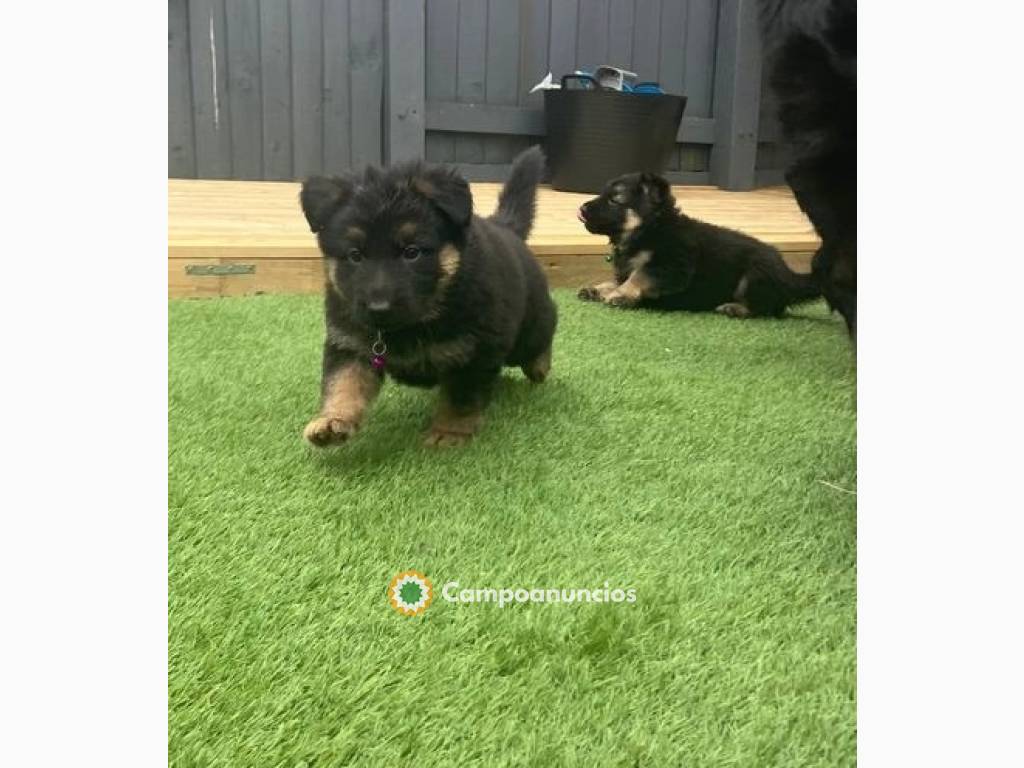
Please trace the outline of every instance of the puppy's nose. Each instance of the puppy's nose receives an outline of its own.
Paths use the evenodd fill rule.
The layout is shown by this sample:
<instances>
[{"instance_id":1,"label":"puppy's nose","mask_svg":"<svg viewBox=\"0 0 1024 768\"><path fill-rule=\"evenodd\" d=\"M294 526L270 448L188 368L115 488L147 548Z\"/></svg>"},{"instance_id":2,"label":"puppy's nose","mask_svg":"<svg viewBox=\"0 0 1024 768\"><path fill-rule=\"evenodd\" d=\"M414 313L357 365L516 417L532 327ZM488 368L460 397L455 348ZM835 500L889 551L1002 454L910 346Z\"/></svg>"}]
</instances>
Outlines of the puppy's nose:
<instances>
[{"instance_id":1,"label":"puppy's nose","mask_svg":"<svg viewBox=\"0 0 1024 768\"><path fill-rule=\"evenodd\" d=\"M376 313L384 313L390 310L391 306L390 302L386 300L375 300L369 302L367 306L370 311Z\"/></svg>"}]
</instances>

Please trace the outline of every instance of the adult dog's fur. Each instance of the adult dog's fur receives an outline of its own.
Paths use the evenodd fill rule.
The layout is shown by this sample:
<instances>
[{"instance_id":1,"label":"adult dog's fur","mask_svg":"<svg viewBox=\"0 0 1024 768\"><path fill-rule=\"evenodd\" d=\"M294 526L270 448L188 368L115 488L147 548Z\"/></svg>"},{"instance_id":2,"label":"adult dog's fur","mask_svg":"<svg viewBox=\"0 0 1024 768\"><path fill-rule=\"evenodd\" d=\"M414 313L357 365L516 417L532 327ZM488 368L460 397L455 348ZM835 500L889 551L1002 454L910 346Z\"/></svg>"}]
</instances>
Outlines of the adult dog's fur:
<instances>
[{"instance_id":1,"label":"adult dog's fur","mask_svg":"<svg viewBox=\"0 0 1024 768\"><path fill-rule=\"evenodd\" d=\"M615 306L706 311L714 310L736 318L757 315L781 316L789 305L821 295L810 276L791 272L775 248L742 233L696 220L678 210L666 179L650 174L629 174L610 181L601 195L580 207L579 217L590 232L608 236L613 246L614 281L599 283L579 290L580 299L599 301Z\"/></svg>"},{"instance_id":2,"label":"adult dog's fur","mask_svg":"<svg viewBox=\"0 0 1024 768\"><path fill-rule=\"evenodd\" d=\"M453 170L410 162L387 170L368 169L362 177L311 178L302 186L301 205L324 256L326 333L324 348L321 412L305 428L305 438L318 447L343 441L357 432L366 409L381 386L385 373L405 384L440 387L440 403L426 442L438 445L462 443L476 432L502 366L519 366L533 382L543 381L549 372L556 313L544 275L523 240L533 224L536 187L543 170L544 156L536 146L517 157L500 197L497 213L486 219L473 214L469 184ZM386 346L384 371L376 370L370 363L375 351Z\"/></svg>"},{"instance_id":3,"label":"adult dog's fur","mask_svg":"<svg viewBox=\"0 0 1024 768\"><path fill-rule=\"evenodd\" d=\"M793 161L785 174L799 204L818 231L823 243L813 259L813 273L830 305L842 314L852 335L856 333L857 246L856 207L856 0L760 0L759 11L763 42L770 83L776 95L783 134L793 151Z\"/></svg>"}]
</instances>

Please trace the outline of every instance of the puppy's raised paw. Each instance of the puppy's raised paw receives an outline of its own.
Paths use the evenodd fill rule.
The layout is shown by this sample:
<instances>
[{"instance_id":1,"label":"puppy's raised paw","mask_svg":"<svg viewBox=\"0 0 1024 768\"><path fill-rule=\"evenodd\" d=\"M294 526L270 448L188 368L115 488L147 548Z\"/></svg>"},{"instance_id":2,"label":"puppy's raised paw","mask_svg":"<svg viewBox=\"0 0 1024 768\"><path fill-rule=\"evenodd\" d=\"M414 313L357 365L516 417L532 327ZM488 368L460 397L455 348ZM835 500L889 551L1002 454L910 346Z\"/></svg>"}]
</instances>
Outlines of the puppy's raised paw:
<instances>
[{"instance_id":1,"label":"puppy's raised paw","mask_svg":"<svg viewBox=\"0 0 1024 768\"><path fill-rule=\"evenodd\" d=\"M319 416L310 421L304 429L304 438L312 445L319 447L342 443L353 437L358 430L358 424L352 420L330 416Z\"/></svg>"}]
</instances>

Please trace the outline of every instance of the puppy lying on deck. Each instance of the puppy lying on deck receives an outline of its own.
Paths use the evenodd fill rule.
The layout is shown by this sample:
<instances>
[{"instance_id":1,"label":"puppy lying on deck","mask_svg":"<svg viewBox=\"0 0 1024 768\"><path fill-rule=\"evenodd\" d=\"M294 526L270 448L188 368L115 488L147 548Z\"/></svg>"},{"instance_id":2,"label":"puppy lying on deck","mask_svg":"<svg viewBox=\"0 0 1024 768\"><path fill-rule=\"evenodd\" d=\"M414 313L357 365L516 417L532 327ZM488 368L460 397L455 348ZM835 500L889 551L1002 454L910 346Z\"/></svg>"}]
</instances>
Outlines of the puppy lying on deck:
<instances>
[{"instance_id":1,"label":"puppy lying on deck","mask_svg":"<svg viewBox=\"0 0 1024 768\"><path fill-rule=\"evenodd\" d=\"M542 382L549 372L556 313L543 272L524 242L534 219L536 188L544 167L544 155L535 147L519 155L501 192L497 213L486 219L473 215L469 184L452 170L409 162L384 171L369 168L363 177L309 178L302 187L301 206L324 256L326 335L324 346L321 411L305 428L304 437L316 447L344 441L356 433L386 374L403 383L428 387L440 385L440 402L426 441L428 445L451 445L467 441L477 430L502 366L519 366L531 381Z\"/></svg>"},{"instance_id":2,"label":"puppy lying on deck","mask_svg":"<svg viewBox=\"0 0 1024 768\"><path fill-rule=\"evenodd\" d=\"M578 294L579 298L621 307L647 307L673 310L714 311L733 317L782 316L789 305L817 298L820 294L811 277L791 271L775 248L745 234L690 218L676 208L667 180L653 174L629 174L610 181L601 195L582 205L578 215L588 231L608 236L613 248L614 280L582 288Z\"/></svg>"}]
</instances>

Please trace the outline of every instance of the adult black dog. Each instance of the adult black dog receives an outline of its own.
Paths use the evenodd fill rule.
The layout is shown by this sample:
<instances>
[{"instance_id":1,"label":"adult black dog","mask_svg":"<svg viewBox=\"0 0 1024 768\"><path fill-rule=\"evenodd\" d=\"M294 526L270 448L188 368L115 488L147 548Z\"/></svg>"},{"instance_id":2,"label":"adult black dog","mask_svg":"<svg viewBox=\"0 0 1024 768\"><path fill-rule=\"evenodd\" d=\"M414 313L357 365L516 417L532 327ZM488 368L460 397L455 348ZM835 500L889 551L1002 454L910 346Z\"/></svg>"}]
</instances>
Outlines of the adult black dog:
<instances>
[{"instance_id":1,"label":"adult black dog","mask_svg":"<svg viewBox=\"0 0 1024 768\"><path fill-rule=\"evenodd\" d=\"M320 413L305 427L305 438L317 447L342 442L354 435L386 375L413 386L441 386L440 404L425 442L430 445L451 445L467 441L477 430L502 366L519 366L531 381L542 382L549 372L556 314L543 273L524 241L534 220L536 188L544 168L544 156L536 146L517 157L499 197L498 212L486 219L475 215L469 184L451 169L408 162L386 170L368 169L363 176L313 177L302 186L301 205L324 255L326 331Z\"/></svg>"},{"instance_id":2,"label":"adult black dog","mask_svg":"<svg viewBox=\"0 0 1024 768\"><path fill-rule=\"evenodd\" d=\"M785 141L792 147L793 160L785 175L799 203L823 241L813 260L813 273L831 307L841 313L852 336L856 335L857 258L856 192L856 0L759 0L759 13L765 59L770 85L778 100L778 113Z\"/></svg>"}]
</instances>

